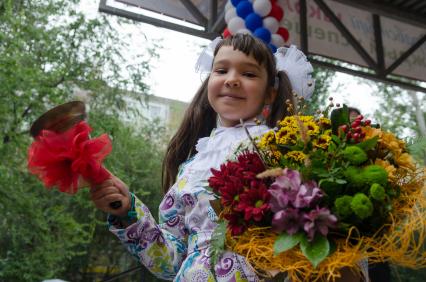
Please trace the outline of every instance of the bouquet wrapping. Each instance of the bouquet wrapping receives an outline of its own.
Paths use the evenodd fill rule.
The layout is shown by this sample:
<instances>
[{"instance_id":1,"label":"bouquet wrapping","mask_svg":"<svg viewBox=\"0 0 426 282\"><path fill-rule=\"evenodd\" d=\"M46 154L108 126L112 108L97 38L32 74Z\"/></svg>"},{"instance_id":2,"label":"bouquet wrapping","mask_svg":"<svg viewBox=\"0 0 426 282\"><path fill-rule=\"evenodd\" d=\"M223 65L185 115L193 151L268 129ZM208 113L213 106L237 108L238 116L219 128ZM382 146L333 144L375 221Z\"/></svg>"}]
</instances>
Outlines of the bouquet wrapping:
<instances>
[{"instance_id":1,"label":"bouquet wrapping","mask_svg":"<svg viewBox=\"0 0 426 282\"><path fill-rule=\"evenodd\" d=\"M408 267L426 267L426 252L422 249L426 236L425 169L417 164L407 150L406 144L392 133L376 128L360 114L354 121L349 120L348 107L333 111L329 120L327 110L320 116L298 114L286 117L278 123L276 128L256 139L250 148L240 148L228 162L222 164L219 170L212 169L209 185L219 197L221 207L218 226L212 237L212 259L214 263L223 249L229 249L245 257L261 276L270 277L279 272L285 272L291 281L332 280L340 276L342 268L359 269L359 262L365 258L372 263L386 261ZM294 113L294 105L288 102L289 107Z\"/></svg>"}]
</instances>

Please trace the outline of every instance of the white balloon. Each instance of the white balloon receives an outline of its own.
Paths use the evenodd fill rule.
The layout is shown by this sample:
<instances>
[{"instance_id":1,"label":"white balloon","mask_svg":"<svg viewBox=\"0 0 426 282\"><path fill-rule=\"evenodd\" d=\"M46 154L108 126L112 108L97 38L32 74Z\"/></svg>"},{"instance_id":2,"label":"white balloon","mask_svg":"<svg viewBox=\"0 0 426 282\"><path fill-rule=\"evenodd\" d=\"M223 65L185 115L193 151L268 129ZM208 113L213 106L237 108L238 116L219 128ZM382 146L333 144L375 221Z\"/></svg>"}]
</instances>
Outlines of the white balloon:
<instances>
[{"instance_id":1,"label":"white balloon","mask_svg":"<svg viewBox=\"0 0 426 282\"><path fill-rule=\"evenodd\" d=\"M262 17L263 17L269 14L271 10L272 6L270 0L255 0L253 4L253 10Z\"/></svg>"},{"instance_id":2,"label":"white balloon","mask_svg":"<svg viewBox=\"0 0 426 282\"><path fill-rule=\"evenodd\" d=\"M281 35L277 34L272 34L271 37L271 43L278 48L284 46L285 43Z\"/></svg>"},{"instance_id":3,"label":"white balloon","mask_svg":"<svg viewBox=\"0 0 426 282\"><path fill-rule=\"evenodd\" d=\"M244 28L246 28L244 20L240 17L235 17L231 19L228 24L228 30L229 30L231 34L235 34L240 30Z\"/></svg>"},{"instance_id":4,"label":"white balloon","mask_svg":"<svg viewBox=\"0 0 426 282\"><path fill-rule=\"evenodd\" d=\"M229 22L232 18L237 17L236 8L233 7L231 8L230 9L226 11L225 16L225 21L228 25L229 23Z\"/></svg>"},{"instance_id":5,"label":"white balloon","mask_svg":"<svg viewBox=\"0 0 426 282\"><path fill-rule=\"evenodd\" d=\"M228 1L225 6L225 11L228 11L229 9L234 7L231 1Z\"/></svg>"},{"instance_id":6,"label":"white balloon","mask_svg":"<svg viewBox=\"0 0 426 282\"><path fill-rule=\"evenodd\" d=\"M272 17L267 17L263 19L263 26L271 32L271 34L276 33L279 27L279 23L276 18Z\"/></svg>"},{"instance_id":7,"label":"white balloon","mask_svg":"<svg viewBox=\"0 0 426 282\"><path fill-rule=\"evenodd\" d=\"M245 28L238 30L237 33L244 34L252 34L252 33L249 29Z\"/></svg>"}]
</instances>

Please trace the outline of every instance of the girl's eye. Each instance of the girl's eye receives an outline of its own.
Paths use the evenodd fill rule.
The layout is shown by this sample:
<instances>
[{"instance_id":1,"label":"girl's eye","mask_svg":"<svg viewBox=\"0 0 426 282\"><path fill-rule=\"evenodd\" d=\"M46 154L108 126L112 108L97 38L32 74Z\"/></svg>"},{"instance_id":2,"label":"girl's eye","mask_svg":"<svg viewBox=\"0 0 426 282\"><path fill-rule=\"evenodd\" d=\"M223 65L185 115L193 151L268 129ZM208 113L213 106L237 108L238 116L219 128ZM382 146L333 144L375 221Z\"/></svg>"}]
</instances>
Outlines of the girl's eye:
<instances>
[{"instance_id":1,"label":"girl's eye","mask_svg":"<svg viewBox=\"0 0 426 282\"><path fill-rule=\"evenodd\" d=\"M253 78L257 76L255 73L251 72L246 72L242 74L245 76L251 78Z\"/></svg>"},{"instance_id":2,"label":"girl's eye","mask_svg":"<svg viewBox=\"0 0 426 282\"><path fill-rule=\"evenodd\" d=\"M225 74L227 72L226 69L216 69L214 72L218 74Z\"/></svg>"}]
</instances>

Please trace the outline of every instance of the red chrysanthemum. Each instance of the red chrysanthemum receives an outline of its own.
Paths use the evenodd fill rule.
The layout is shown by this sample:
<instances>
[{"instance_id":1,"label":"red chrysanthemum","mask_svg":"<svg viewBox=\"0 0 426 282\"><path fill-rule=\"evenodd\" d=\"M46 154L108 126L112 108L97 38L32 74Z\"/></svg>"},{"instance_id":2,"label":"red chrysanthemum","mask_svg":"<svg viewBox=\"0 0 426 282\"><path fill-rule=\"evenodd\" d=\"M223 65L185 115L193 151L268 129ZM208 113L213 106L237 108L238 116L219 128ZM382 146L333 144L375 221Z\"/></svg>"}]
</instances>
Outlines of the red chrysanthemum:
<instances>
[{"instance_id":1,"label":"red chrysanthemum","mask_svg":"<svg viewBox=\"0 0 426 282\"><path fill-rule=\"evenodd\" d=\"M236 161L230 161L222 165L219 170L212 169L212 175L209 179L209 184L213 191L220 195L222 205L229 208L224 216L229 222L230 226L230 230L234 233L239 233L242 229L237 226L241 225L241 220L247 221L252 220L259 222L267 215L270 209L269 202L270 195L267 191L267 186L263 179L259 179L255 176L264 171L265 168L260 158L256 153L250 152L245 152L239 156Z\"/></svg>"},{"instance_id":2,"label":"red chrysanthemum","mask_svg":"<svg viewBox=\"0 0 426 282\"><path fill-rule=\"evenodd\" d=\"M270 196L268 192L267 187L262 183L255 183L255 188L257 185L257 188L248 189L240 195L240 199L239 203L235 209L237 211L244 212L244 218L247 222L252 219L257 222L259 222L264 219L267 214L270 210L269 200Z\"/></svg>"},{"instance_id":3,"label":"red chrysanthemum","mask_svg":"<svg viewBox=\"0 0 426 282\"><path fill-rule=\"evenodd\" d=\"M229 231L230 231L232 236L236 236L241 234L245 231L247 227L247 223L243 219L243 215L240 213L232 212L234 213L229 213L224 215L224 217L228 222L227 227Z\"/></svg>"}]
</instances>

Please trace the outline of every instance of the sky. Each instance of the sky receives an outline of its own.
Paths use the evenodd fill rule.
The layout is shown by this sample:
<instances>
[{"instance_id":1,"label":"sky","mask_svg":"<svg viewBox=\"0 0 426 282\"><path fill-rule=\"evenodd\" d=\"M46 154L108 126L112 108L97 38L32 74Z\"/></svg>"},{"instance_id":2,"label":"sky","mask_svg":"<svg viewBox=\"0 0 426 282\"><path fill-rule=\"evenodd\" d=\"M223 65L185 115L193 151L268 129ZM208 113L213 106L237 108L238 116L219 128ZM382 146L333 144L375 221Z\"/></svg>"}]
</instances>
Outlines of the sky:
<instances>
[{"instance_id":1,"label":"sky","mask_svg":"<svg viewBox=\"0 0 426 282\"><path fill-rule=\"evenodd\" d=\"M131 47L128 54L130 61L132 54L137 54L137 52L144 52L147 42L160 39L162 47L158 49L159 58L151 63L152 70L146 81L151 86L151 94L158 96L177 100L185 102L190 102L201 83L201 75L195 72L195 64L204 46L210 42L209 40L170 30L143 23L135 25L127 25L115 26L123 36L130 35L128 41ZM372 116L377 107L375 102L377 98L371 95L373 87L364 80L342 73L337 73L332 83L331 92L336 103L345 103L351 106L359 108L366 116ZM84 0L80 8L89 16L96 16L98 11L99 0Z\"/></svg>"}]
</instances>

